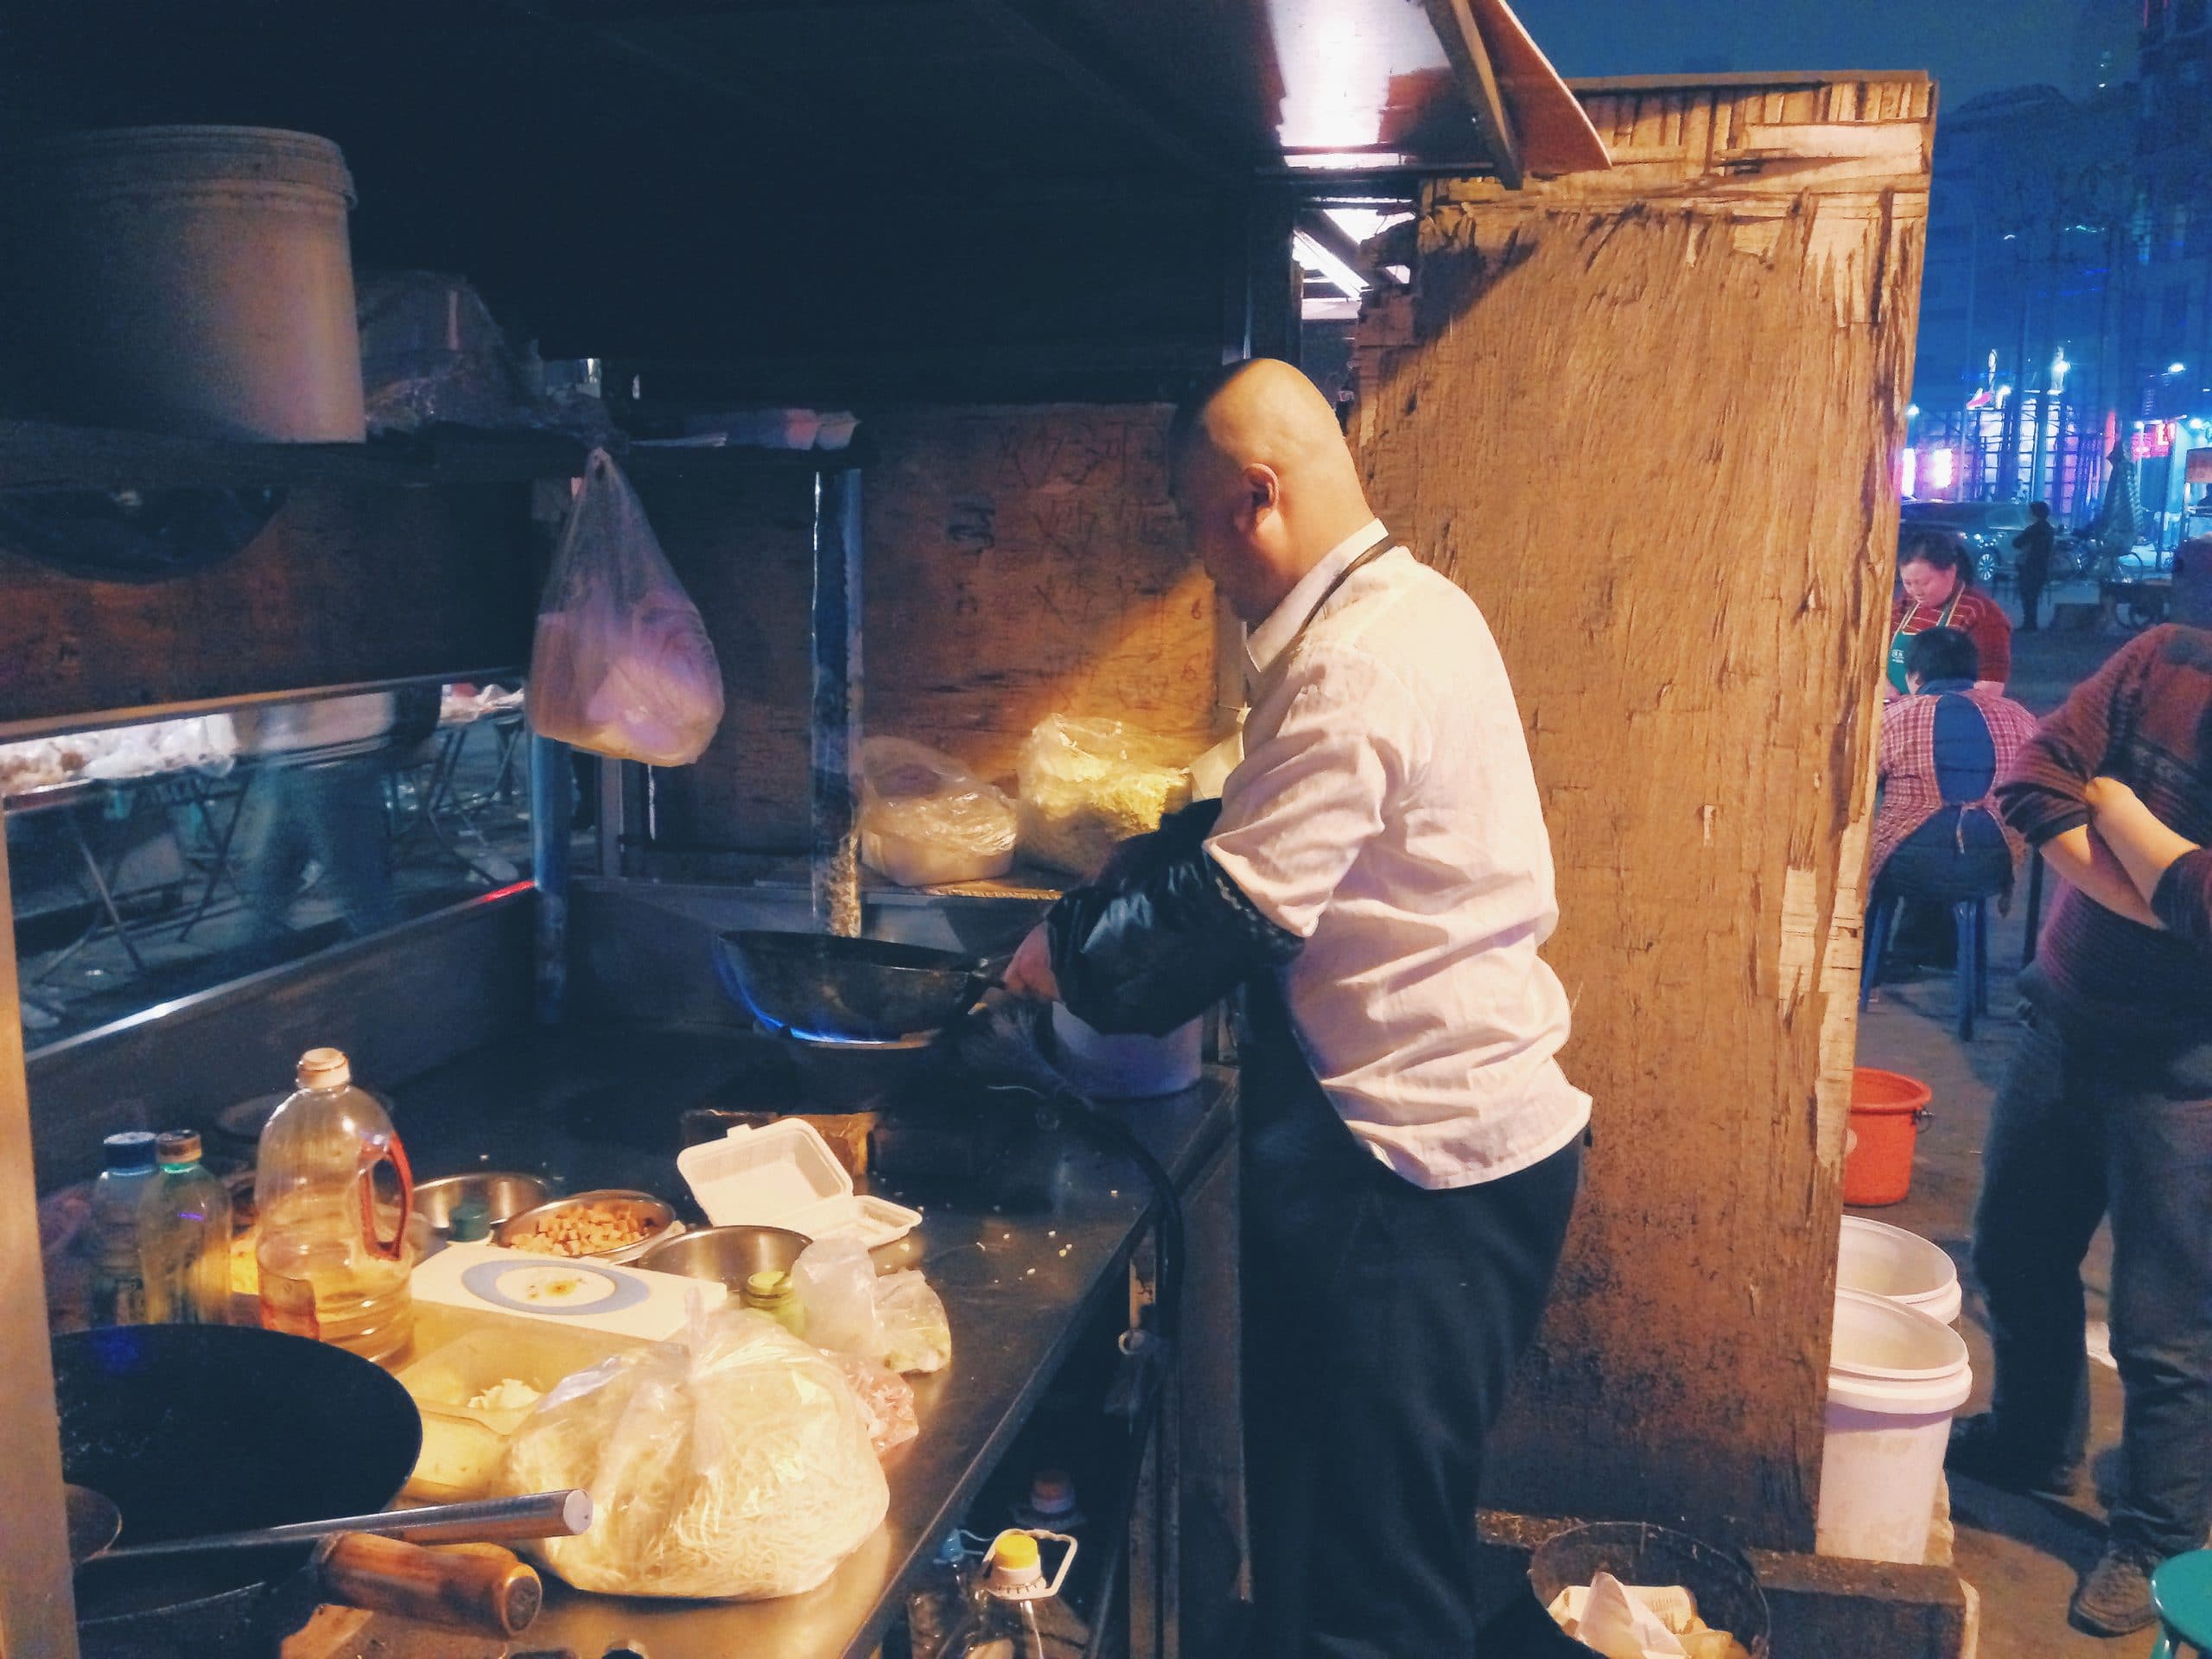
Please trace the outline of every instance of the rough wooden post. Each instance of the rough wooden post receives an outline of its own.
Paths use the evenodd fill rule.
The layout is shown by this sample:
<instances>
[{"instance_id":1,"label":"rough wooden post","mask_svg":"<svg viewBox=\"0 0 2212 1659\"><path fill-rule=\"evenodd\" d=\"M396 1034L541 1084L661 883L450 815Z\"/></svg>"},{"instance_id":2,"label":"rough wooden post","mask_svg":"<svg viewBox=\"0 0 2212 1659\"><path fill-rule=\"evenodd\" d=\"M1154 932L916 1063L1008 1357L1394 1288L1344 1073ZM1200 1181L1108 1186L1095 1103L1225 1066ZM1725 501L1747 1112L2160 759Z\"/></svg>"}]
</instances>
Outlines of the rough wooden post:
<instances>
[{"instance_id":1,"label":"rough wooden post","mask_svg":"<svg viewBox=\"0 0 2212 1659\"><path fill-rule=\"evenodd\" d=\"M59 1436L40 1246L16 952L11 934L0 935L0 1351L11 1356L0 1381L0 1516L5 1516L5 1546L0 1549L0 1654L72 1659L77 1651L71 1575L64 1520ZM0 916L13 916L5 846L0 842Z\"/></svg>"},{"instance_id":2,"label":"rough wooden post","mask_svg":"<svg viewBox=\"0 0 2212 1659\"><path fill-rule=\"evenodd\" d=\"M1701 1534L1782 1549L1811 1548L1855 1007L1876 702L1897 524L1895 459L1904 428L1924 222L1934 90L1923 78L1801 79L1786 86L1620 84L1580 88L1617 167L1506 193L1491 181L1442 181L1424 200L1415 291L1364 320L1356 434L1379 511L1482 604L1510 666L1549 816L1564 920L1548 952L1575 1001L1567 1071L1597 1102L1588 1181L1553 1309L1497 1446L1486 1503L1537 1513L1685 1520Z\"/></svg>"}]
</instances>

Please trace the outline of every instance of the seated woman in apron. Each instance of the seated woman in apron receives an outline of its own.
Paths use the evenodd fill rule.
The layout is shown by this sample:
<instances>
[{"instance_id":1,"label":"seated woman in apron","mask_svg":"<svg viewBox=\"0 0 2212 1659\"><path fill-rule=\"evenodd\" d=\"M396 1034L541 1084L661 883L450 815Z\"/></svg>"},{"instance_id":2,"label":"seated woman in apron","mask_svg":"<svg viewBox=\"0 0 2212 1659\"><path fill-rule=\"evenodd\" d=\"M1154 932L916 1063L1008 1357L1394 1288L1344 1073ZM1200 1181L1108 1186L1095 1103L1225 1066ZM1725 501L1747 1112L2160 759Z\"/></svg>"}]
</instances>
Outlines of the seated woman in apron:
<instances>
[{"instance_id":1,"label":"seated woman in apron","mask_svg":"<svg viewBox=\"0 0 2212 1659\"><path fill-rule=\"evenodd\" d=\"M1477 1503L1484 1438L1547 1296L1577 1186L1589 1103L1556 1064L1570 1021L1564 989L1537 952L1557 921L1548 843L1522 726L1498 650L1470 598L1395 542L1372 513L1329 404L1294 368L1263 359L1223 372L1180 411L1169 437L1173 495L1210 575L1250 629L1245 753L1217 802L1192 809L1117 855L1100 880L1063 898L1008 971L1010 988L1063 998L1073 1014L1105 1031L1170 1031L1243 982L1245 1387L1256 1613L1249 1659L1409 1659L1474 1651Z\"/></svg>"},{"instance_id":2,"label":"seated woman in apron","mask_svg":"<svg viewBox=\"0 0 2212 1659\"><path fill-rule=\"evenodd\" d=\"M1870 916L1898 897L1943 906L1961 900L1993 896L2010 890L2025 846L2001 821L1994 796L1994 787L2037 730L2035 718L2024 706L1977 688L1977 652L1971 638L1953 628L1933 628L1914 635L1906 651L1908 696L1891 703L1882 716L1878 766L1882 791L1872 831ZM1932 937L1942 919L1925 924Z\"/></svg>"},{"instance_id":3,"label":"seated woman in apron","mask_svg":"<svg viewBox=\"0 0 2212 1659\"><path fill-rule=\"evenodd\" d=\"M1910 533L1899 555L1898 590L1893 594L1885 698L1889 701L1907 695L1905 650L1912 636L1933 627L1955 628L1973 639L1980 659L1976 685L1991 694L2001 694L2010 677L2012 625L2006 611L1974 583L1972 556L1959 537L1942 531L1923 530Z\"/></svg>"}]
</instances>

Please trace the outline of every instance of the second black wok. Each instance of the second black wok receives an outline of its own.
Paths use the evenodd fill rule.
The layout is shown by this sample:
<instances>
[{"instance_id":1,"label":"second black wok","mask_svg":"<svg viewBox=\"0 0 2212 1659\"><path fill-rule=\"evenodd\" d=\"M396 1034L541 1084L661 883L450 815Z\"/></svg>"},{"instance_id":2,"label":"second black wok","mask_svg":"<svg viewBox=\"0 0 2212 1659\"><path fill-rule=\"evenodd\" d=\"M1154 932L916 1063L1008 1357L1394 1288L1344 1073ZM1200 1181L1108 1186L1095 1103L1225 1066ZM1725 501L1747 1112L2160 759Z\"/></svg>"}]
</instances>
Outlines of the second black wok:
<instances>
[{"instance_id":1,"label":"second black wok","mask_svg":"<svg viewBox=\"0 0 2212 1659\"><path fill-rule=\"evenodd\" d=\"M770 1028L814 1041L883 1043L944 1031L971 1008L1003 964L939 950L877 939L772 931L734 931L717 936L716 969L731 995Z\"/></svg>"}]
</instances>

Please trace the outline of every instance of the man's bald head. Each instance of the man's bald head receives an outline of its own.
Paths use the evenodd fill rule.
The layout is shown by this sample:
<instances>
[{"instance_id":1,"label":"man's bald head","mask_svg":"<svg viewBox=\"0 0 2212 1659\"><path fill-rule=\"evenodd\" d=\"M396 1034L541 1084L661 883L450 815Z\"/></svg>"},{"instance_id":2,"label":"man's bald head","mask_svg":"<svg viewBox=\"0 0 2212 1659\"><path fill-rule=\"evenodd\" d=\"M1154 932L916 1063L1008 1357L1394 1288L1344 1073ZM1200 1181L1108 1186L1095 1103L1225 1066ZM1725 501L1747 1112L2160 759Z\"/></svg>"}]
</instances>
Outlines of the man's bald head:
<instances>
[{"instance_id":1,"label":"man's bald head","mask_svg":"<svg viewBox=\"0 0 2212 1659\"><path fill-rule=\"evenodd\" d=\"M1168 435L1171 486L1196 548L1217 584L1248 623L1262 620L1314 564L1374 517L1332 406L1303 372L1277 359L1257 359L1231 365L1209 378L1178 410Z\"/></svg>"}]
</instances>

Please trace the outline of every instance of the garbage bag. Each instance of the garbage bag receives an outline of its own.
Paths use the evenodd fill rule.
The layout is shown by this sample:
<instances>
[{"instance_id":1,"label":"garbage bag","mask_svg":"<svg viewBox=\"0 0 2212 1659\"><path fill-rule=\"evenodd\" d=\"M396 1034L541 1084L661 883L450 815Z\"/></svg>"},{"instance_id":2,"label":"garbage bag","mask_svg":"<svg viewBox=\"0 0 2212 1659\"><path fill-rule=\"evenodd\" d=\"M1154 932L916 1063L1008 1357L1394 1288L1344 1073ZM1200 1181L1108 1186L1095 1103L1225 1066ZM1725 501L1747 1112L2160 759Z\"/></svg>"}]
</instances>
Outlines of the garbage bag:
<instances>
[{"instance_id":1,"label":"garbage bag","mask_svg":"<svg viewBox=\"0 0 2212 1659\"><path fill-rule=\"evenodd\" d=\"M690 765L703 752L719 724L725 706L720 669L702 620L665 559L638 498L605 450L594 450L555 558L538 613L528 690L530 720L537 734L593 753L664 766Z\"/></svg>"},{"instance_id":2,"label":"garbage bag","mask_svg":"<svg viewBox=\"0 0 2212 1659\"><path fill-rule=\"evenodd\" d=\"M1168 742L1116 721L1053 715L1039 722L1025 741L1018 760L1020 841L1023 852L1040 861L1087 878L1096 872L1119 842L1158 829L1163 817L1188 804L1192 793L1191 772L1173 759Z\"/></svg>"},{"instance_id":3,"label":"garbage bag","mask_svg":"<svg viewBox=\"0 0 2212 1659\"><path fill-rule=\"evenodd\" d=\"M818 1586L883 1522L889 1495L871 1436L872 1417L836 1363L762 1313L730 1307L703 1314L695 1307L690 1345L654 1344L630 1351L563 1381L541 1401L512 1438L497 1483L509 1496L581 1486L594 1498L594 1524L585 1534L522 1546L573 1586L601 1593L748 1600L797 1594Z\"/></svg>"},{"instance_id":4,"label":"garbage bag","mask_svg":"<svg viewBox=\"0 0 2212 1659\"><path fill-rule=\"evenodd\" d=\"M1017 815L1014 803L1002 791L973 773L951 756L902 738L874 735L861 743L858 762L861 862L901 885L921 887L1002 876L1011 866L1017 839Z\"/></svg>"}]
</instances>

